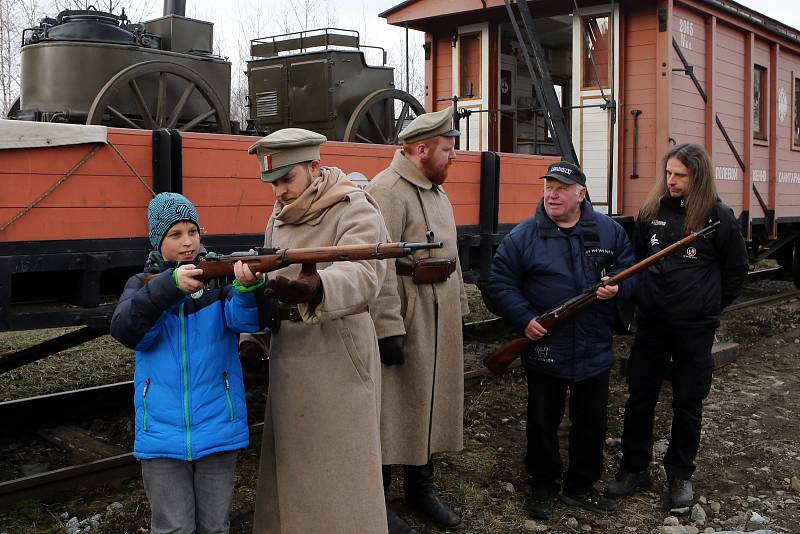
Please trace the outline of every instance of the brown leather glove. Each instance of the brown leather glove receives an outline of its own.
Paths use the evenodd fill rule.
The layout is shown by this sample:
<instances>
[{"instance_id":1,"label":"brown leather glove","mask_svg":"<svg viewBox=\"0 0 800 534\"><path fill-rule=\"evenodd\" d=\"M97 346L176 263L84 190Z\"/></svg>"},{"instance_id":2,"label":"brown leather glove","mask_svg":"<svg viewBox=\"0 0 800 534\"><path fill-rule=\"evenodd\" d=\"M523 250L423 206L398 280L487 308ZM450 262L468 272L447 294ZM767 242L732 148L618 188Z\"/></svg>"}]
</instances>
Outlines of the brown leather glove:
<instances>
[{"instance_id":1,"label":"brown leather glove","mask_svg":"<svg viewBox=\"0 0 800 534\"><path fill-rule=\"evenodd\" d=\"M384 338L378 340L380 356L381 362L385 365L400 365L404 364L404 335L397 335Z\"/></svg>"},{"instance_id":2,"label":"brown leather glove","mask_svg":"<svg viewBox=\"0 0 800 534\"><path fill-rule=\"evenodd\" d=\"M267 296L289 304L295 304L321 300L322 292L322 288L320 276L317 272L315 263L304 263L300 273L294 281L279 275L269 280L263 293Z\"/></svg>"}]
</instances>

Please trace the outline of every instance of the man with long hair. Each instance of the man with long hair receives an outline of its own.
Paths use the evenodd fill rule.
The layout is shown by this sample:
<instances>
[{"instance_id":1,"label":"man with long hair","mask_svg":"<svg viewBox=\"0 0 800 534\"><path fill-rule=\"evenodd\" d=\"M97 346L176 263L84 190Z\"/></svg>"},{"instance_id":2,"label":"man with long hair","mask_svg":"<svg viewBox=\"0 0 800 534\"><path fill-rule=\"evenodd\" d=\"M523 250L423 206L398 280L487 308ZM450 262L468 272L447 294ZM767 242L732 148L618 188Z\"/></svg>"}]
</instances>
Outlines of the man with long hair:
<instances>
[{"instance_id":1,"label":"man with long hair","mask_svg":"<svg viewBox=\"0 0 800 534\"><path fill-rule=\"evenodd\" d=\"M663 459L672 507L688 507L693 503L692 478L701 434L702 403L710 391L713 366L711 351L721 311L738 296L748 268L747 251L737 222L731 209L719 200L715 186L712 162L702 145L682 144L671 148L662 159L661 174L642 206L636 224L635 246L637 258L642 259L672 244L691 232L718 221L717 229L710 237L698 239L683 249L663 259L641 274L637 294L637 330L628 367L629 395L625 407L621 465L615 480L608 485L606 495L612 499L627 496L653 484L648 468L652 456L654 413L662 383L671 360L672 401L673 417L669 446Z\"/></svg>"},{"instance_id":2,"label":"man with long hair","mask_svg":"<svg viewBox=\"0 0 800 534\"><path fill-rule=\"evenodd\" d=\"M442 186L455 159L454 140L460 133L452 127L452 107L436 112L423 114L412 121L399 135L403 148L396 151L389 167L374 177L366 190L379 204L392 240L425 241L428 236L443 243L443 248L416 253L414 259L398 259L396 265L397 279L386 277L378 301L370 307L379 341L382 383L381 410L381 440L384 490L388 497L393 465L402 466L405 503L442 529L458 529L462 527L461 517L439 498L434 489L432 455L439 452L461 450L463 446L463 349L461 321L468 308L458 257L456 226L452 206ZM409 534L415 531L387 506L389 534ZM384 300L399 297L400 309L386 305Z\"/></svg>"}]
</instances>

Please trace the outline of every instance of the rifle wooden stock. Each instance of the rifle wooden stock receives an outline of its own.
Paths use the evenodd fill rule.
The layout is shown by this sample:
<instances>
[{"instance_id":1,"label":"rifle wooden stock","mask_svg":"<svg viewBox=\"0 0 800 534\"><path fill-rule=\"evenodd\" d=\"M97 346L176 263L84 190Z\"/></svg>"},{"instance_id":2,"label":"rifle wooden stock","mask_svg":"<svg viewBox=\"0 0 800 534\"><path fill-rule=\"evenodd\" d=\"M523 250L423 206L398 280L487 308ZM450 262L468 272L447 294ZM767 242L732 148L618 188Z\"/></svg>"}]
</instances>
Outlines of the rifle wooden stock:
<instances>
[{"instance_id":1,"label":"rifle wooden stock","mask_svg":"<svg viewBox=\"0 0 800 534\"><path fill-rule=\"evenodd\" d=\"M699 237L712 232L721 223L717 221L702 229L692 233L668 247L663 249L591 288L537 317L538 322L547 330L572 317L593 303L597 300L597 291L600 287L617 285L621 282L692 242ZM532 340L525 337L515 339L501 346L483 358L483 365L493 373L498 374L504 370L532 344Z\"/></svg>"},{"instance_id":2,"label":"rifle wooden stock","mask_svg":"<svg viewBox=\"0 0 800 534\"><path fill-rule=\"evenodd\" d=\"M229 255L208 256L197 263L196 267L204 272L195 279L206 282L212 279L234 276L234 263L241 261L248 266L253 273L265 273L277 270L292 264L305 263L329 263L342 261L383 260L411 255L415 250L423 250L443 247L443 242L421 243L394 242L390 243L361 244L321 247L280 249L271 254L262 254L236 253ZM151 275L143 279L143 285L147 283L158 275Z\"/></svg>"}]
</instances>

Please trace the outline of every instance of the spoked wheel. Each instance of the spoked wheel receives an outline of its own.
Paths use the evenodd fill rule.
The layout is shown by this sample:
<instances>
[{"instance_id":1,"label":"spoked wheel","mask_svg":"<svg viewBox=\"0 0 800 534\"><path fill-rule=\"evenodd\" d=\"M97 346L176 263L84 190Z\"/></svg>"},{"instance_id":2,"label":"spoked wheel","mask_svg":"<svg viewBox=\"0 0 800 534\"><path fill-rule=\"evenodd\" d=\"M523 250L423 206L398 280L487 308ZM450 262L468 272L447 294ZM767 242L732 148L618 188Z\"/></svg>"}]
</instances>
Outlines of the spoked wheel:
<instances>
[{"instance_id":1,"label":"spoked wheel","mask_svg":"<svg viewBox=\"0 0 800 534\"><path fill-rule=\"evenodd\" d=\"M424 113L424 108L413 96L404 91L396 89L382 89L372 93L363 99L355 109L349 121L344 134L343 141L393 145L398 144L398 135L409 121Z\"/></svg>"},{"instance_id":2,"label":"spoked wheel","mask_svg":"<svg viewBox=\"0 0 800 534\"><path fill-rule=\"evenodd\" d=\"M20 109L20 99L19 97L15 99L15 100L10 107L6 115L8 119L16 119L17 114Z\"/></svg>"},{"instance_id":3,"label":"spoked wheel","mask_svg":"<svg viewBox=\"0 0 800 534\"><path fill-rule=\"evenodd\" d=\"M132 65L121 70L108 81L96 96L90 109L86 123L112 125L142 129L176 128L182 131L201 131L223 133L230 133L230 125L224 104L211 86L193 70L182 65L163 61L147 61ZM126 113L119 109L121 102L134 102L138 115ZM196 92L202 99L192 99L193 106L202 101L199 111L186 112L186 105Z\"/></svg>"}]
</instances>

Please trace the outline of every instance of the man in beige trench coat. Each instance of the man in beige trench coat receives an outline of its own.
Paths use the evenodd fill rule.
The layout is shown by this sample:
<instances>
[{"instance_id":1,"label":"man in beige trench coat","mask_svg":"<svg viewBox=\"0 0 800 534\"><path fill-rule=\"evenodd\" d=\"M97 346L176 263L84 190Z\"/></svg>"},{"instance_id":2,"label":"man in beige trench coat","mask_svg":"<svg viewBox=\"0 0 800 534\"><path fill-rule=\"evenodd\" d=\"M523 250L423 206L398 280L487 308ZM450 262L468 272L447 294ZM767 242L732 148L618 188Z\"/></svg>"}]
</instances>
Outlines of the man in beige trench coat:
<instances>
[{"instance_id":1,"label":"man in beige trench coat","mask_svg":"<svg viewBox=\"0 0 800 534\"><path fill-rule=\"evenodd\" d=\"M386 272L385 261L358 261L318 265L319 271L295 265L270 273L267 288L282 304L280 328L272 328L269 344L269 368L270 384L265 416L253 532L259 534L378 534L388 532L382 495L379 426L380 404L380 375L377 339L367 304L376 298ZM259 156L263 181L272 184L277 200L265 232L265 246L283 248L344 245L385 241L385 228L376 205L337 168L321 167L319 147L326 137L303 129L285 128L262 139L249 148ZM297 306L286 307L286 302L296 302Z\"/></svg>"},{"instance_id":2,"label":"man in beige trench coat","mask_svg":"<svg viewBox=\"0 0 800 534\"><path fill-rule=\"evenodd\" d=\"M381 438L384 486L388 495L392 464L403 466L405 499L409 506L443 528L457 529L463 526L461 518L444 504L433 490L433 453L463 449L463 359L462 316L469 312L458 257L456 228L452 207L442 187L455 154L454 139L460 133L452 128L452 109L420 115L400 133L403 148L396 152L389 167L375 177L366 189L379 204L392 240L424 242L431 231L434 240L444 242L443 248L396 260L397 279L386 279L377 304L371 307L379 340L382 376ZM390 534L409 533L413 530L389 509L388 521ZM394 293L400 294L401 314L393 314L381 301ZM419 261L431 256L438 265L420 265Z\"/></svg>"}]
</instances>

